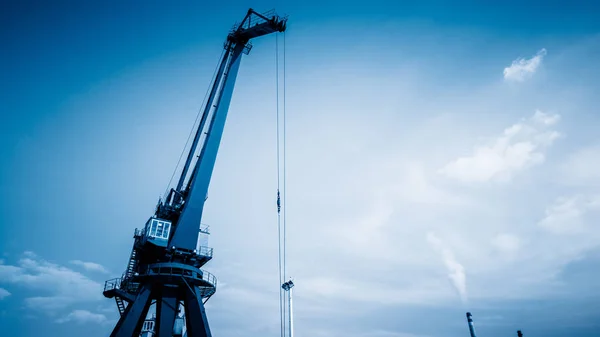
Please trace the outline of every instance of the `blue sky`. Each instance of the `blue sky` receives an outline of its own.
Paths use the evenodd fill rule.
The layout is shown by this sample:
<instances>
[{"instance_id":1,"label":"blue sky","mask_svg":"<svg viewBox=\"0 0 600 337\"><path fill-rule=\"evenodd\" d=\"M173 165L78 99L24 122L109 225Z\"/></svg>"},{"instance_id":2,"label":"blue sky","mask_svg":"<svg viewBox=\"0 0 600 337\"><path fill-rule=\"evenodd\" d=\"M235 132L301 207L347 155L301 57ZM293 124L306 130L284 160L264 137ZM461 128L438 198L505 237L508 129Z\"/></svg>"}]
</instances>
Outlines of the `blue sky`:
<instances>
[{"instance_id":1,"label":"blue sky","mask_svg":"<svg viewBox=\"0 0 600 337\"><path fill-rule=\"evenodd\" d=\"M600 71L600 28L597 5L583 2L507 2L490 6L472 1L368 2L229 2L223 5L181 1L171 5L139 2L4 2L0 11L0 175L2 226L0 277L0 327L16 335L108 335L118 315L115 304L101 295L103 281L122 274L131 248L133 229L143 225L168 183L208 85L227 32L250 6L260 11L273 8L290 15L286 43L288 146L287 176L288 267L295 280L296 336L378 336L383 337L468 336L464 312L472 311L479 336L508 336L521 328L527 336L600 336L600 291L596 284L600 254L600 174L599 107ZM275 36L255 40L252 52L243 59L203 219L211 228L215 257L206 268L219 278L219 290L206 306L214 336L277 336L278 330L275 127Z\"/></svg>"}]
</instances>

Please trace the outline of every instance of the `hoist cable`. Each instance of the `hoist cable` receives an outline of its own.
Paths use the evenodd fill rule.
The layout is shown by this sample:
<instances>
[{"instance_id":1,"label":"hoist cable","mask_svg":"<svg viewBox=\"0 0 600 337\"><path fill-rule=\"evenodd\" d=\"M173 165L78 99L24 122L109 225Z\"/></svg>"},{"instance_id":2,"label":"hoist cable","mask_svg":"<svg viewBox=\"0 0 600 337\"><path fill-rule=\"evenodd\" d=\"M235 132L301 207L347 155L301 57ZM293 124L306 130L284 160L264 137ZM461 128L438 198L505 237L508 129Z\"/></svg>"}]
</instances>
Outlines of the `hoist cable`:
<instances>
[{"instance_id":1,"label":"hoist cable","mask_svg":"<svg viewBox=\"0 0 600 337\"><path fill-rule=\"evenodd\" d=\"M285 330L284 325L284 314L283 295L281 286L283 282L282 280L281 237L281 215L280 210L281 206L280 199L280 153L279 114L279 50L278 35L276 35L275 55L276 61L276 133L277 141L276 139L277 163L277 195L278 239L278 264L279 282L278 286L279 290L279 301L280 323L280 331L281 337L284 337Z\"/></svg>"},{"instance_id":2,"label":"hoist cable","mask_svg":"<svg viewBox=\"0 0 600 337\"><path fill-rule=\"evenodd\" d=\"M287 210L285 206L286 204L286 51L285 34L285 30L283 33L283 107L283 164L283 210L284 208L283 215L283 279L286 280L286 216Z\"/></svg>"},{"instance_id":3,"label":"hoist cable","mask_svg":"<svg viewBox=\"0 0 600 337\"><path fill-rule=\"evenodd\" d=\"M286 214L287 210L285 206L286 202L286 110L286 84L285 36L285 32L283 32L283 46L282 50L283 60L283 81L282 85L283 89L282 102L282 134L280 138L279 107L279 73L279 50L278 39L276 43L277 49L277 100L277 149L278 189L277 193L278 197L278 230L279 234L278 238L280 266L279 272L280 274L280 303L281 307L280 312L282 331L282 337L285 337L286 327L286 322L285 317L287 308L285 292L282 288L282 283L286 278ZM280 200L280 183L282 184L283 190L283 201ZM283 215L281 218L281 205L283 205ZM280 150L280 141L284 143ZM284 176L280 180L280 174ZM283 232L283 237L280 233ZM282 159L279 158L281 154ZM282 169L279 168L281 164Z\"/></svg>"},{"instance_id":4,"label":"hoist cable","mask_svg":"<svg viewBox=\"0 0 600 337\"><path fill-rule=\"evenodd\" d=\"M285 100L286 88L286 69L285 48L286 50L285 41L285 30L283 33L283 46L282 50L283 62L283 89L282 116L283 132L282 139L283 143L282 154L283 159L282 162L282 171L283 177L282 181L283 189L283 202L282 200L283 208L283 248L283 278L285 282L287 280L286 267L286 231L287 233L286 218L287 211L286 204L286 104ZM284 296L283 303L283 325L284 335L285 337L286 325L285 315L287 308L285 304L286 296ZM287 313L289 319L290 312Z\"/></svg>"},{"instance_id":5,"label":"hoist cable","mask_svg":"<svg viewBox=\"0 0 600 337\"><path fill-rule=\"evenodd\" d=\"M211 81L212 85L209 85L206 92L197 114L196 118L193 124L185 144L179 157L178 161L170 179L164 194L163 197L165 199L167 198L170 186L176 173L193 133L198 120L202 114L203 108L207 103L206 101L210 91L213 86L216 85L216 77L221 61L218 61L212 76ZM218 60L222 60L224 54L226 51L224 48Z\"/></svg>"}]
</instances>

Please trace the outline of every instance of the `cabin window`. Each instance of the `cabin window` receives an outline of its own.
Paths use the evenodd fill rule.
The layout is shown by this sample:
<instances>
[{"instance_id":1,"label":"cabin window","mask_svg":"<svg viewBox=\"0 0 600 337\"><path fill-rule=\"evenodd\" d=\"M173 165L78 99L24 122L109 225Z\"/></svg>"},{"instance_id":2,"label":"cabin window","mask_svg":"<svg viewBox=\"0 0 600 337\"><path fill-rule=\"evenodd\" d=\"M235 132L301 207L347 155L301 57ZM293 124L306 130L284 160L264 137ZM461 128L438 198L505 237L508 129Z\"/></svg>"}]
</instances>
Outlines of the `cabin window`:
<instances>
[{"instance_id":1,"label":"cabin window","mask_svg":"<svg viewBox=\"0 0 600 337\"><path fill-rule=\"evenodd\" d=\"M157 219L152 219L147 229L147 236L162 239L168 239L171 225L170 221L166 221Z\"/></svg>"}]
</instances>

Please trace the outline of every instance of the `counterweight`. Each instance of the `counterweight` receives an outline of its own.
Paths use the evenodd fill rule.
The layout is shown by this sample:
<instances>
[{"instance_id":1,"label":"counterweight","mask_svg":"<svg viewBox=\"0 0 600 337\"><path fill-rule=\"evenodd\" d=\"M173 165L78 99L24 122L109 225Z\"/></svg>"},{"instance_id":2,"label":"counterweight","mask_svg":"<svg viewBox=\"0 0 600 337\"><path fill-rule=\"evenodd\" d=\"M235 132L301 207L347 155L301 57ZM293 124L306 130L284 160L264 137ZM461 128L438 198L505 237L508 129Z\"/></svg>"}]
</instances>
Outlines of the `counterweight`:
<instances>
[{"instance_id":1,"label":"counterweight","mask_svg":"<svg viewBox=\"0 0 600 337\"><path fill-rule=\"evenodd\" d=\"M216 277L200 268L212 258L213 249L199 244L199 235L208 235L208 227L200 226L204 206L240 64L242 54L248 54L251 49L250 40L264 35L286 31L287 18L271 12L260 14L250 9L240 24L236 25L228 35L224 45L224 51L195 135L176 187L170 190L165 200L159 200L155 213L141 230L135 229L134 244L126 270L121 278L106 281L103 295L109 298L115 298L121 316L110 337L136 337L142 334L157 337L187 336L192 337L211 337L204 304L216 291ZM149 316L149 310L154 304L155 313Z\"/></svg>"}]
</instances>

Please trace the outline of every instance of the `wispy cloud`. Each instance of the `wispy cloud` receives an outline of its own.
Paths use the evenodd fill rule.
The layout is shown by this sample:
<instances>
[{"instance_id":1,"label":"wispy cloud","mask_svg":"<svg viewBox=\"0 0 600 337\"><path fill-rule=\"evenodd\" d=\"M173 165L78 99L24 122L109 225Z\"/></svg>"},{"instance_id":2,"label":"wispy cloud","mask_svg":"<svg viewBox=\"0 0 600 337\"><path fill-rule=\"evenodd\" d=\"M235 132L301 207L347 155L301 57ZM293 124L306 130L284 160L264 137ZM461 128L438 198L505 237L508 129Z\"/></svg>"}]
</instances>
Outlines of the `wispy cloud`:
<instances>
[{"instance_id":1,"label":"wispy cloud","mask_svg":"<svg viewBox=\"0 0 600 337\"><path fill-rule=\"evenodd\" d=\"M86 262L79 260L73 260L69 263L85 268L84 269L88 271L98 272L106 274L110 273L105 267L97 263L91 262Z\"/></svg>"},{"instance_id":2,"label":"wispy cloud","mask_svg":"<svg viewBox=\"0 0 600 337\"><path fill-rule=\"evenodd\" d=\"M95 301L102 299L101 293L102 289L102 285L80 273L72 270L63 266L46 261L31 252L25 252L23 258L19 260L16 265L8 265L4 264L0 265L0 282L10 283L25 287L34 291L38 291L45 295L29 297L25 299L26 305L32 309L53 312L54 310L61 309L76 303Z\"/></svg>"},{"instance_id":3,"label":"wispy cloud","mask_svg":"<svg viewBox=\"0 0 600 337\"><path fill-rule=\"evenodd\" d=\"M56 320L57 323L61 323L74 322L80 324L87 324L91 323L100 324L104 324L108 322L106 315L91 312L86 310L75 310L70 313Z\"/></svg>"},{"instance_id":4,"label":"wispy cloud","mask_svg":"<svg viewBox=\"0 0 600 337\"><path fill-rule=\"evenodd\" d=\"M446 280L443 281L427 278L417 280L394 279L398 282L392 285L389 280L385 279L377 280L372 279L365 275L366 280L354 279L343 277L322 276L320 277L309 277L302 279L301 286L304 289L298 292L313 300L324 300L334 301L355 302L365 305L371 304L382 305L417 304L431 303L436 301L443 302L451 299L446 292L442 289ZM370 289L367 292L363 289Z\"/></svg>"},{"instance_id":5,"label":"wispy cloud","mask_svg":"<svg viewBox=\"0 0 600 337\"><path fill-rule=\"evenodd\" d=\"M452 283L458 292L463 303L467 303L466 275L464 266L457 261L453 253L449 248L445 247L441 239L440 239L433 233L431 232L427 234L427 240L441 255L444 263L448 271L448 276L452 282Z\"/></svg>"},{"instance_id":6,"label":"wispy cloud","mask_svg":"<svg viewBox=\"0 0 600 337\"><path fill-rule=\"evenodd\" d=\"M565 161L560 169L561 181L566 184L574 186L598 186L600 183L600 170L597 168L600 167L600 144L594 144L579 149L573 152Z\"/></svg>"},{"instance_id":7,"label":"wispy cloud","mask_svg":"<svg viewBox=\"0 0 600 337\"><path fill-rule=\"evenodd\" d=\"M11 294L9 291L3 288L0 288L0 300L4 299L6 297L10 296Z\"/></svg>"},{"instance_id":8,"label":"wispy cloud","mask_svg":"<svg viewBox=\"0 0 600 337\"><path fill-rule=\"evenodd\" d=\"M378 329L368 329L364 332L350 331L343 329L328 330L322 329L316 330L310 330L310 336L321 337L336 337L340 336L357 337L424 337L427 335L416 334L403 332L393 331Z\"/></svg>"},{"instance_id":9,"label":"wispy cloud","mask_svg":"<svg viewBox=\"0 0 600 337\"><path fill-rule=\"evenodd\" d=\"M492 240L492 244L495 248L504 253L509 254L515 254L520 248L521 243L520 238L512 234L503 233L495 236Z\"/></svg>"},{"instance_id":10,"label":"wispy cloud","mask_svg":"<svg viewBox=\"0 0 600 337\"><path fill-rule=\"evenodd\" d=\"M504 68L504 80L511 81L522 82L529 78L534 74L541 64L544 56L548 53L544 48L539 51L534 56L529 59L519 58L513 61L509 67Z\"/></svg>"},{"instance_id":11,"label":"wispy cloud","mask_svg":"<svg viewBox=\"0 0 600 337\"><path fill-rule=\"evenodd\" d=\"M108 313L114 313L116 309L115 308L114 304L109 306L105 305L99 305L97 306L95 311L99 312Z\"/></svg>"},{"instance_id":12,"label":"wispy cloud","mask_svg":"<svg viewBox=\"0 0 600 337\"><path fill-rule=\"evenodd\" d=\"M576 196L562 197L558 198L554 203L546 209L545 216L539 223L539 226L551 232L559 234L574 234L583 232L587 223L584 218L589 212L600 210L600 196L596 195L592 196L574 195Z\"/></svg>"},{"instance_id":13,"label":"wispy cloud","mask_svg":"<svg viewBox=\"0 0 600 337\"><path fill-rule=\"evenodd\" d=\"M561 134L552 128L559 120L560 116L556 114L551 115L538 110L533 116L509 127L490 144L476 147L471 156L459 158L443 167L439 172L451 178L466 182L484 182L492 180L509 181L517 172L542 163L545 159L545 151Z\"/></svg>"}]
</instances>

